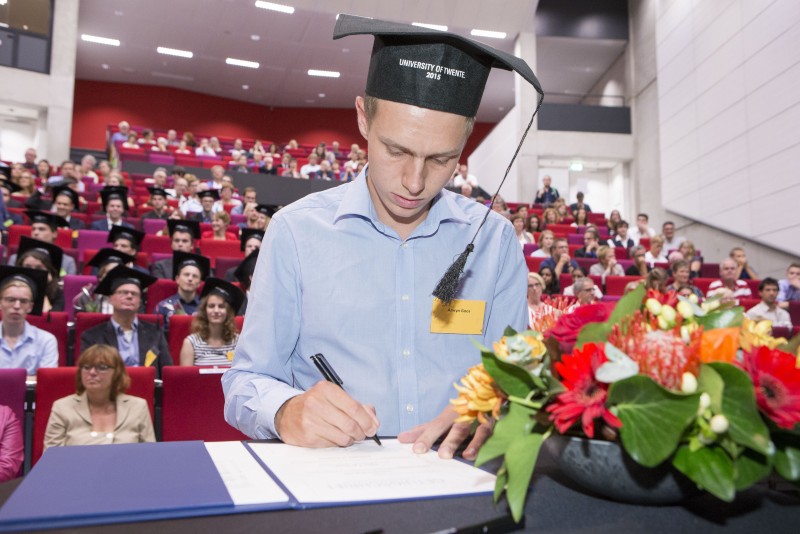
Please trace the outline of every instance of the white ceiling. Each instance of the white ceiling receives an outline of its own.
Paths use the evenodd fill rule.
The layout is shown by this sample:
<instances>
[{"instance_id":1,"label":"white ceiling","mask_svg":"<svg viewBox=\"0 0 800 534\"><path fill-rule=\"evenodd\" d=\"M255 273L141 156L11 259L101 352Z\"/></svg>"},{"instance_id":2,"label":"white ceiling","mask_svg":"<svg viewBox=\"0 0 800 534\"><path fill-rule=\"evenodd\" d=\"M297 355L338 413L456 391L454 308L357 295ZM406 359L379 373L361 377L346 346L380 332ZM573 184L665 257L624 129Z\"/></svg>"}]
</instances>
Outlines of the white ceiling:
<instances>
[{"instance_id":1,"label":"white ceiling","mask_svg":"<svg viewBox=\"0 0 800 534\"><path fill-rule=\"evenodd\" d=\"M78 32L121 40L120 48L78 41L76 77L82 79L167 86L275 107L311 107L350 108L356 95L363 93L372 41L370 36L354 36L335 41L331 40L336 14L340 12L410 23L421 22L446 25L454 32L467 36L472 28L507 32L507 39L482 39L497 48L513 53L514 39L521 31L533 31L536 0L505 0L499 3L480 0L397 0L393 2L364 0L278 0L297 8L293 15L255 8L255 0L81 0ZM537 39L538 75L546 93L587 93L624 49L625 41L580 40L547 37ZM494 69L489 79L477 120L496 122L514 105L513 73ZM158 46L194 51L193 59L164 56L155 51ZM260 62L260 69L254 70L224 64L227 57ZM308 77L307 69L335 70L343 73L339 79ZM545 100L552 102L579 101L575 98L553 95Z\"/></svg>"}]
</instances>

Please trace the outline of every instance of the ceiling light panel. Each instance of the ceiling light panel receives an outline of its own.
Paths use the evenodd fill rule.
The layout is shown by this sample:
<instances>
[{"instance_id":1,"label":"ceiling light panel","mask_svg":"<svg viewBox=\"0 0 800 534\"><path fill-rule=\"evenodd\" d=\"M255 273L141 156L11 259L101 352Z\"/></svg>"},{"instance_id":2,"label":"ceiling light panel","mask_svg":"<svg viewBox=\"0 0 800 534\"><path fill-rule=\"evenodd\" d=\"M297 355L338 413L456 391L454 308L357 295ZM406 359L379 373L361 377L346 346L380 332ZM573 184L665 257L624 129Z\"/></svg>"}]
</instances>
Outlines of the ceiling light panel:
<instances>
[{"instance_id":1,"label":"ceiling light panel","mask_svg":"<svg viewBox=\"0 0 800 534\"><path fill-rule=\"evenodd\" d=\"M121 45L120 40L90 35L88 34L82 34L81 38L83 41L112 46L116 46L117 47Z\"/></svg>"},{"instance_id":2,"label":"ceiling light panel","mask_svg":"<svg viewBox=\"0 0 800 534\"><path fill-rule=\"evenodd\" d=\"M160 54L186 58L193 58L193 52L165 47L157 47L157 52Z\"/></svg>"},{"instance_id":3,"label":"ceiling light panel","mask_svg":"<svg viewBox=\"0 0 800 534\"><path fill-rule=\"evenodd\" d=\"M413 22L412 25L414 26L426 28L441 31L447 31L449 26L423 23L417 22Z\"/></svg>"},{"instance_id":4,"label":"ceiling light panel","mask_svg":"<svg viewBox=\"0 0 800 534\"><path fill-rule=\"evenodd\" d=\"M232 58L226 58L226 63L230 65L243 67L255 69L259 69L259 63L257 62L250 61Z\"/></svg>"},{"instance_id":5,"label":"ceiling light panel","mask_svg":"<svg viewBox=\"0 0 800 534\"><path fill-rule=\"evenodd\" d=\"M505 32L501 32L486 30L474 29L469 33L473 36L478 37L492 38L501 39L505 39L507 35Z\"/></svg>"},{"instance_id":6,"label":"ceiling light panel","mask_svg":"<svg viewBox=\"0 0 800 534\"><path fill-rule=\"evenodd\" d=\"M255 6L259 8L290 14L294 14L295 8L290 6L269 2L259 0L255 2Z\"/></svg>"},{"instance_id":7,"label":"ceiling light panel","mask_svg":"<svg viewBox=\"0 0 800 534\"><path fill-rule=\"evenodd\" d=\"M311 76L325 77L338 78L340 77L340 72L334 71L319 70L313 69L308 70L308 75Z\"/></svg>"}]
</instances>

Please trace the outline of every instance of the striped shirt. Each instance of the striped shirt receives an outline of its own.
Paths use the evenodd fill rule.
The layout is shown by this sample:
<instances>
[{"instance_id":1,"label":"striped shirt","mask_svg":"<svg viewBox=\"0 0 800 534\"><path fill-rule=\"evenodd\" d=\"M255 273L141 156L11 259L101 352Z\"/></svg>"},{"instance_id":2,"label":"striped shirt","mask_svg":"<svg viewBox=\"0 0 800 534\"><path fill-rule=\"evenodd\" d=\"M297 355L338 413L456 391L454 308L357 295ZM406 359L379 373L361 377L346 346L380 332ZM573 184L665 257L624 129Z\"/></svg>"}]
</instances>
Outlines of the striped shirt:
<instances>
[{"instance_id":1,"label":"striped shirt","mask_svg":"<svg viewBox=\"0 0 800 534\"><path fill-rule=\"evenodd\" d=\"M212 347L197 334L190 334L188 338L194 350L195 357L194 364L200 366L224 366L229 367L239 337L236 333L232 342L218 347Z\"/></svg>"}]
</instances>

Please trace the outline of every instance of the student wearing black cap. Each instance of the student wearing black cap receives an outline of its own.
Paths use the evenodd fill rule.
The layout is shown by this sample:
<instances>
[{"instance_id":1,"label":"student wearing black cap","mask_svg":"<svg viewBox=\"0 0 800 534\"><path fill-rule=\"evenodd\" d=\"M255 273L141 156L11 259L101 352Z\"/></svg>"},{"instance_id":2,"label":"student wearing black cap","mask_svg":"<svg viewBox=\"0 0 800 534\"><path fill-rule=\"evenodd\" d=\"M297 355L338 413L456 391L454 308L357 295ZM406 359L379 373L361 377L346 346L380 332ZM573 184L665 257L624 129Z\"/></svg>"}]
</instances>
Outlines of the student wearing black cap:
<instances>
[{"instance_id":1,"label":"student wearing black cap","mask_svg":"<svg viewBox=\"0 0 800 534\"><path fill-rule=\"evenodd\" d=\"M31 210L25 211L31 223L31 238L53 245L58 235L58 228L68 227L67 221L55 214L46 212ZM77 273L77 269L75 259L68 254L64 254L62 260L61 266L59 274L62 277L66 275L73 275ZM16 265L17 253L10 256L8 265Z\"/></svg>"},{"instance_id":2,"label":"student wearing black cap","mask_svg":"<svg viewBox=\"0 0 800 534\"><path fill-rule=\"evenodd\" d=\"M243 229L240 238L240 249L244 252L246 259L253 251L257 251L261 248L264 236L264 231L255 229ZM242 280L238 279L235 273L242 266L241 262L238 266L232 267L225 272L224 279L231 282L236 281L242 282ZM245 291L249 290L249 279L246 288L242 287ZM240 315L244 315L244 311L240 310Z\"/></svg>"},{"instance_id":3,"label":"student wearing black cap","mask_svg":"<svg viewBox=\"0 0 800 534\"><path fill-rule=\"evenodd\" d=\"M59 273L61 268L63 252L60 248L54 245L30 238L23 235L20 240L15 266L47 272L47 276L42 311L47 312L54 311L59 312L64 310L64 295L59 283Z\"/></svg>"},{"instance_id":4,"label":"student wearing black cap","mask_svg":"<svg viewBox=\"0 0 800 534\"><path fill-rule=\"evenodd\" d=\"M56 367L58 363L58 352L57 341L54 335L31 325L25 320L29 314L41 314L47 281L46 272L17 267L0 266L0 308L2 315L0 322L0 368L25 368L29 376L35 377L37 369L44 367Z\"/></svg>"},{"instance_id":5,"label":"student wearing black cap","mask_svg":"<svg viewBox=\"0 0 800 534\"><path fill-rule=\"evenodd\" d=\"M114 226L122 226L133 229L133 225L123 219L128 203L127 186L107 186L100 191L102 203L106 216L105 218L92 222L90 226L92 230L108 231Z\"/></svg>"},{"instance_id":6,"label":"student wearing black cap","mask_svg":"<svg viewBox=\"0 0 800 534\"><path fill-rule=\"evenodd\" d=\"M231 283L213 277L206 280L201 295L201 302L191 326L192 333L185 339L181 349L180 365L185 366L197 365L208 366L229 366L239 337L235 323L236 310L240 308L244 299L244 293Z\"/></svg>"},{"instance_id":7,"label":"student wearing black cap","mask_svg":"<svg viewBox=\"0 0 800 534\"><path fill-rule=\"evenodd\" d=\"M213 214L223 209L216 203L220 198L218 189L209 189L198 193L199 200L202 207L202 211L196 212L191 212L186 215L187 219L205 223L212 223Z\"/></svg>"},{"instance_id":8,"label":"student wearing black cap","mask_svg":"<svg viewBox=\"0 0 800 534\"><path fill-rule=\"evenodd\" d=\"M170 219L167 222L169 233L171 240L171 247L173 252L179 251L189 253L194 252L195 246L195 240L200 238L200 224L196 221ZM154 277L165 279L173 279L173 258L171 257L153 263L151 273Z\"/></svg>"},{"instance_id":9,"label":"student wearing black cap","mask_svg":"<svg viewBox=\"0 0 800 534\"><path fill-rule=\"evenodd\" d=\"M472 200L442 189L452 176L471 130L487 77L493 66L516 70L542 94L534 74L522 60L451 33L340 14L333 37L372 33L375 37L365 96L356 98L357 125L369 145L369 164L353 182L308 196L280 210L270 222L254 275L248 314L232 368L223 377L228 422L254 438L277 438L301 446L345 446L378 433L414 443L413 451L424 452L439 438L446 435L438 455L450 458L459 444L470 437L469 425L453 423L456 415L449 406L453 383L481 359L472 340L491 346L509 326L521 331L527 326L526 265L509 221ZM308 356L322 352L347 385L347 392L322 380ZM489 426L480 426L468 444L463 456L472 460L490 432Z\"/></svg>"},{"instance_id":10,"label":"student wearing black cap","mask_svg":"<svg viewBox=\"0 0 800 534\"><path fill-rule=\"evenodd\" d=\"M143 291L157 279L125 266L118 266L110 271L98 285L94 292L108 297L113 309L110 320L84 331L81 336L81 346L85 348L97 344L105 344L117 348L126 366L152 366L156 368L156 376L160 377L163 366L173 364L167 343L160 327L143 321L139 321L137 315L143 300Z\"/></svg>"},{"instance_id":11,"label":"student wearing black cap","mask_svg":"<svg viewBox=\"0 0 800 534\"><path fill-rule=\"evenodd\" d=\"M194 315L200 303L200 298L198 292L201 283L207 278L210 271L210 260L204 256L185 252L175 251L173 255L173 278L178 285L177 293L159 302L154 311L163 316L166 330L168 326L170 317L175 314L184 315Z\"/></svg>"},{"instance_id":12,"label":"student wearing black cap","mask_svg":"<svg viewBox=\"0 0 800 534\"><path fill-rule=\"evenodd\" d=\"M100 283L110 271L120 265L129 266L135 261L135 257L123 253L110 248L103 248L96 253L86 265L96 268L97 283ZM80 293L73 300L73 308L75 313L84 312L94 312L108 314L113 313L113 307L106 296L94 293L95 284L88 284L82 288Z\"/></svg>"},{"instance_id":13,"label":"student wearing black cap","mask_svg":"<svg viewBox=\"0 0 800 534\"><path fill-rule=\"evenodd\" d=\"M0 179L0 191L2 194L2 200L0 204L0 223L6 227L12 224L24 224L23 218L18 214L12 212L7 208L19 208L22 204L18 201L11 198L11 194L15 193L20 190L18 185L8 180Z\"/></svg>"},{"instance_id":14,"label":"student wearing black cap","mask_svg":"<svg viewBox=\"0 0 800 534\"><path fill-rule=\"evenodd\" d=\"M113 249L135 257L140 251L142 242L145 236L144 232L139 231L134 229L120 226L113 226L109 232L107 242L111 243ZM138 265L134 264L128 266L146 274L150 275L148 270Z\"/></svg>"},{"instance_id":15,"label":"student wearing black cap","mask_svg":"<svg viewBox=\"0 0 800 534\"><path fill-rule=\"evenodd\" d=\"M245 315L247 308L252 279L260 250L260 248L254 248L234 270L232 276L234 281L239 282L241 289L245 292L245 297L236 315Z\"/></svg>"},{"instance_id":16,"label":"student wearing black cap","mask_svg":"<svg viewBox=\"0 0 800 534\"><path fill-rule=\"evenodd\" d=\"M53 203L52 208L53 212L67 221L70 228L74 230L84 229L85 225L83 221L72 216L73 211L77 209L80 205L80 195L68 185L63 185L58 187L53 187Z\"/></svg>"},{"instance_id":17,"label":"student wearing black cap","mask_svg":"<svg viewBox=\"0 0 800 534\"><path fill-rule=\"evenodd\" d=\"M149 204L153 209L147 212L140 217L143 219L158 219L167 220L172 210L167 204L167 192L162 187L148 187L150 194Z\"/></svg>"}]
</instances>

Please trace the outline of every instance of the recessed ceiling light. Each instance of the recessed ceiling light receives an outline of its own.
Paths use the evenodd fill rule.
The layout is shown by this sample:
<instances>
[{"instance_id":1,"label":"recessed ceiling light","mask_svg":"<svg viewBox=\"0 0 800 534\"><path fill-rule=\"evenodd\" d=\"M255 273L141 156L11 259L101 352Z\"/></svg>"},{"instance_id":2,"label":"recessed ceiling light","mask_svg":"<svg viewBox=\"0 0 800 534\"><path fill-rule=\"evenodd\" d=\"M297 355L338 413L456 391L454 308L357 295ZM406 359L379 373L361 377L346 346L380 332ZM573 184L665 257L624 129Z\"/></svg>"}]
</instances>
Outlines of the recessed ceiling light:
<instances>
[{"instance_id":1,"label":"recessed ceiling light","mask_svg":"<svg viewBox=\"0 0 800 534\"><path fill-rule=\"evenodd\" d=\"M575 172L579 172L583 171L584 167L582 163L577 161L573 162L571 162L569 166L569 170Z\"/></svg>"},{"instance_id":2,"label":"recessed ceiling light","mask_svg":"<svg viewBox=\"0 0 800 534\"><path fill-rule=\"evenodd\" d=\"M109 65L104 63L100 66L105 70L107 70L111 67Z\"/></svg>"},{"instance_id":3,"label":"recessed ceiling light","mask_svg":"<svg viewBox=\"0 0 800 534\"><path fill-rule=\"evenodd\" d=\"M434 30L443 31L447 31L449 27L442 25L429 24L425 23L413 22L412 25L414 26L421 27Z\"/></svg>"},{"instance_id":4,"label":"recessed ceiling light","mask_svg":"<svg viewBox=\"0 0 800 534\"><path fill-rule=\"evenodd\" d=\"M308 75L311 76L338 78L340 77L340 72L334 71L330 71L310 69L308 71Z\"/></svg>"},{"instance_id":5,"label":"recessed ceiling light","mask_svg":"<svg viewBox=\"0 0 800 534\"><path fill-rule=\"evenodd\" d=\"M117 16L123 16L124 14L124 12L120 10L115 10L114 13Z\"/></svg>"},{"instance_id":6,"label":"recessed ceiling light","mask_svg":"<svg viewBox=\"0 0 800 534\"><path fill-rule=\"evenodd\" d=\"M326 94L324 93L319 93L318 96L320 98L325 98L326 96Z\"/></svg>"},{"instance_id":7,"label":"recessed ceiling light","mask_svg":"<svg viewBox=\"0 0 800 534\"><path fill-rule=\"evenodd\" d=\"M344 53L349 53L350 51L350 49L348 48L343 48L342 51Z\"/></svg>"},{"instance_id":8,"label":"recessed ceiling light","mask_svg":"<svg viewBox=\"0 0 800 534\"><path fill-rule=\"evenodd\" d=\"M87 34L82 34L81 37L82 40L88 42L113 46L120 46L120 41L116 39L107 38L103 37L95 36Z\"/></svg>"},{"instance_id":9,"label":"recessed ceiling light","mask_svg":"<svg viewBox=\"0 0 800 534\"><path fill-rule=\"evenodd\" d=\"M254 34L252 35L251 36L251 40L255 41L259 41L260 39L260 35Z\"/></svg>"},{"instance_id":10,"label":"recessed ceiling light","mask_svg":"<svg viewBox=\"0 0 800 534\"><path fill-rule=\"evenodd\" d=\"M255 6L264 9L276 11L284 13L291 14L295 12L295 8L290 6L269 2L259 0L255 2Z\"/></svg>"},{"instance_id":11,"label":"recessed ceiling light","mask_svg":"<svg viewBox=\"0 0 800 534\"><path fill-rule=\"evenodd\" d=\"M315 103L315 100L313 99L306 99L306 103Z\"/></svg>"},{"instance_id":12,"label":"recessed ceiling light","mask_svg":"<svg viewBox=\"0 0 800 534\"><path fill-rule=\"evenodd\" d=\"M257 62L250 61L232 58L226 58L226 63L230 65L256 69L259 68L259 63Z\"/></svg>"},{"instance_id":13,"label":"recessed ceiling light","mask_svg":"<svg viewBox=\"0 0 800 534\"><path fill-rule=\"evenodd\" d=\"M506 109L503 107L499 107L498 110L502 112L503 111Z\"/></svg>"},{"instance_id":14,"label":"recessed ceiling light","mask_svg":"<svg viewBox=\"0 0 800 534\"><path fill-rule=\"evenodd\" d=\"M179 75L171 73L167 73L155 71L152 71L151 74L156 77L164 78L183 81L194 81L194 78L190 76Z\"/></svg>"},{"instance_id":15,"label":"recessed ceiling light","mask_svg":"<svg viewBox=\"0 0 800 534\"><path fill-rule=\"evenodd\" d=\"M505 32L492 31L486 30L474 29L469 33L473 36L477 37L481 37L501 39L505 39L507 35Z\"/></svg>"},{"instance_id":16,"label":"recessed ceiling light","mask_svg":"<svg viewBox=\"0 0 800 534\"><path fill-rule=\"evenodd\" d=\"M193 58L193 52L183 50L164 47L157 47L157 52L161 54L187 58Z\"/></svg>"},{"instance_id":17,"label":"recessed ceiling light","mask_svg":"<svg viewBox=\"0 0 800 534\"><path fill-rule=\"evenodd\" d=\"M243 86L242 84L242 89L245 90L249 90L249 85L245 84Z\"/></svg>"}]
</instances>

